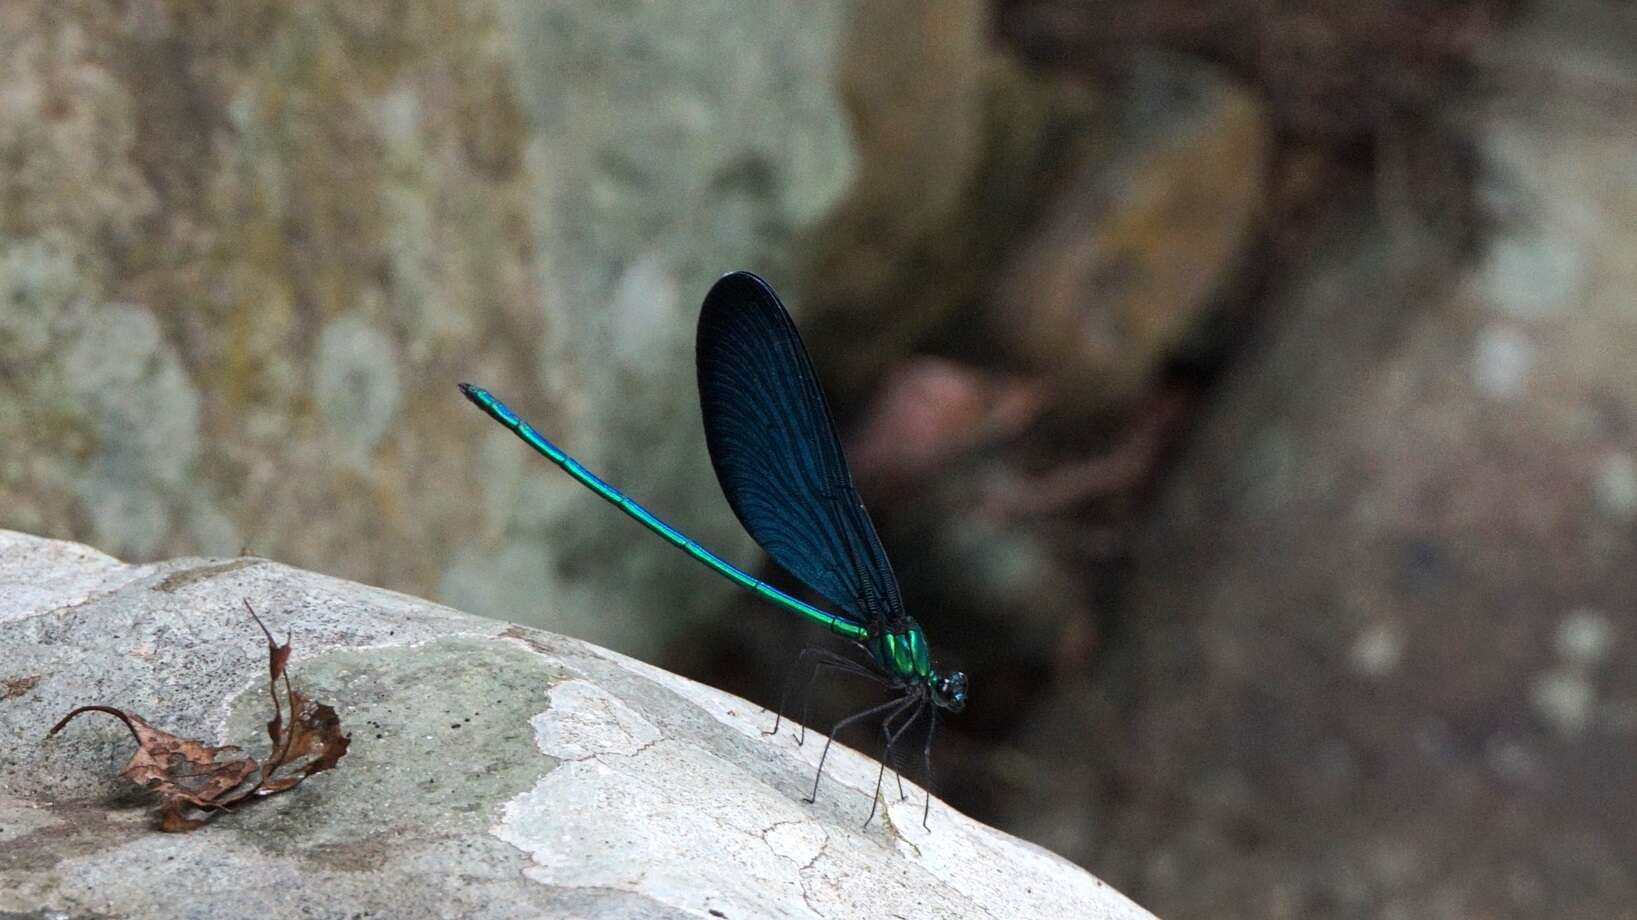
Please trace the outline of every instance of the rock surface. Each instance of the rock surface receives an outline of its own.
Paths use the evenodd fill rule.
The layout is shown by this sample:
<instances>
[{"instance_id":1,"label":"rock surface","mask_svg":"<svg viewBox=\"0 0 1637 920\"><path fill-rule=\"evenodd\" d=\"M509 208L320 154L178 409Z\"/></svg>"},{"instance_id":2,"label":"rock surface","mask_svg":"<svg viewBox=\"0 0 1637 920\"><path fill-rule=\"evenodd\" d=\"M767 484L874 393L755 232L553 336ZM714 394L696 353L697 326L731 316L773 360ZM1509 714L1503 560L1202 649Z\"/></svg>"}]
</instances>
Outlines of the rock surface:
<instances>
[{"instance_id":1,"label":"rock surface","mask_svg":"<svg viewBox=\"0 0 1637 920\"><path fill-rule=\"evenodd\" d=\"M889 917L1147 918L1147 913L1067 861L933 803L929 831L920 828L920 789L863 828L877 763L839 745L832 750L817 805L802 802L820 747L762 735L770 717L744 701L581 642L471 616L408 597L256 559L186 559L132 567L80 545L0 531L0 849L0 911L107 916L264 916ZM275 633L293 638L292 675L301 689L335 705L354 740L342 764L293 791L221 817L199 832L166 835L153 830L143 797L115 775L132 747L120 725L91 715L45 741L50 724L74 706L96 702L126 707L177 733L257 748L267 710L263 641L239 608L248 597Z\"/></svg>"},{"instance_id":2,"label":"rock surface","mask_svg":"<svg viewBox=\"0 0 1637 920\"><path fill-rule=\"evenodd\" d=\"M1183 338L1197 333L1203 318L1242 267L1262 222L1273 136L1271 123L1258 94L1216 69L1177 55L1149 54L1130 64L1126 87L1111 108L1105 148L1078 166L1059 193L1040 205L1043 215L1006 259L985 314L1000 351L1047 379L1081 419L1130 401L1150 387L1162 362L1174 356Z\"/></svg>"}]
</instances>

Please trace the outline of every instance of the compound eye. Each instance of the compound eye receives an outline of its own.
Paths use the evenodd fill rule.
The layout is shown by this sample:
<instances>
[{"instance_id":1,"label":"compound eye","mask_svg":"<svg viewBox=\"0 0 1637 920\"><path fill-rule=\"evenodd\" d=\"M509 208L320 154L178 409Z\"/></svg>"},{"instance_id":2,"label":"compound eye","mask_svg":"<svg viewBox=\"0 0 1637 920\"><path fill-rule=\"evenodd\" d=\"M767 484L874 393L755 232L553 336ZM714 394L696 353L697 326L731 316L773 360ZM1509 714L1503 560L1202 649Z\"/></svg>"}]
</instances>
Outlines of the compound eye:
<instances>
[{"instance_id":1,"label":"compound eye","mask_svg":"<svg viewBox=\"0 0 1637 920\"><path fill-rule=\"evenodd\" d=\"M963 708L966 702L967 692L967 681L963 672L956 672L940 676L935 689L941 704L945 707L957 712Z\"/></svg>"}]
</instances>

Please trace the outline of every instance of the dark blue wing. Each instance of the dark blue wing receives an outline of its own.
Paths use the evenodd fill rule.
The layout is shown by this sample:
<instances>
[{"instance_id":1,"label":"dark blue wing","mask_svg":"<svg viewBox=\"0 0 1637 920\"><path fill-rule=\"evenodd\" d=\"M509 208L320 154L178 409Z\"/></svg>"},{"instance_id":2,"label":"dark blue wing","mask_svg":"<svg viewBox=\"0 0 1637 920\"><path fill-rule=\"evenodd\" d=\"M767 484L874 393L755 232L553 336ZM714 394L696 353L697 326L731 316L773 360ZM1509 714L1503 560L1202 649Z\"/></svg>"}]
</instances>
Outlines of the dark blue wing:
<instances>
[{"instance_id":1,"label":"dark blue wing","mask_svg":"<svg viewBox=\"0 0 1637 920\"><path fill-rule=\"evenodd\" d=\"M725 496L744 527L777 563L863 624L896 624L904 614L899 588L874 527L852 481L820 385L793 322L769 284L751 273L738 272L723 276L705 297L698 326L697 367L704 427L713 464Z\"/></svg>"}]
</instances>

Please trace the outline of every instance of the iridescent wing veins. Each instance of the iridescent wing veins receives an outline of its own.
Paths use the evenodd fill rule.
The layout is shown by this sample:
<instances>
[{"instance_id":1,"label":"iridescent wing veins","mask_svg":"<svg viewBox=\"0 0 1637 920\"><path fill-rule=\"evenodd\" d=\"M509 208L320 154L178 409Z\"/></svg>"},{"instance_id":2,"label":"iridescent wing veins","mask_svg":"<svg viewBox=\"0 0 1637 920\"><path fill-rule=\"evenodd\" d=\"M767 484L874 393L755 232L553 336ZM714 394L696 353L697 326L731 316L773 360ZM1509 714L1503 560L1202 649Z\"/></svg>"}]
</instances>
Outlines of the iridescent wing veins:
<instances>
[{"instance_id":1,"label":"iridescent wing veins","mask_svg":"<svg viewBox=\"0 0 1637 920\"><path fill-rule=\"evenodd\" d=\"M697 365L703 421L710 455L726 499L747 531L778 564L863 624L895 624L905 615L898 586L876 531L853 483L819 382L791 318L769 285L754 274L738 272L720 278L705 298L698 326Z\"/></svg>"}]
</instances>

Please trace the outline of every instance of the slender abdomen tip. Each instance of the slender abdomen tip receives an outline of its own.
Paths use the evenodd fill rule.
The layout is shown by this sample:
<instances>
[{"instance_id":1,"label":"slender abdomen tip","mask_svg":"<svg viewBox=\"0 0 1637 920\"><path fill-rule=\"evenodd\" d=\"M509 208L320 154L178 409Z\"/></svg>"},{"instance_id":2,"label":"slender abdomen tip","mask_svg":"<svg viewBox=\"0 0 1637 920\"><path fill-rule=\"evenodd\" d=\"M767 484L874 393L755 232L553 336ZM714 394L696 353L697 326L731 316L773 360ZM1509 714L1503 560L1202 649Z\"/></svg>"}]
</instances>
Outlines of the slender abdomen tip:
<instances>
[{"instance_id":1,"label":"slender abdomen tip","mask_svg":"<svg viewBox=\"0 0 1637 920\"><path fill-rule=\"evenodd\" d=\"M469 401L486 411L491 411L498 402L496 398L482 387L468 383L459 383L459 388Z\"/></svg>"}]
</instances>

